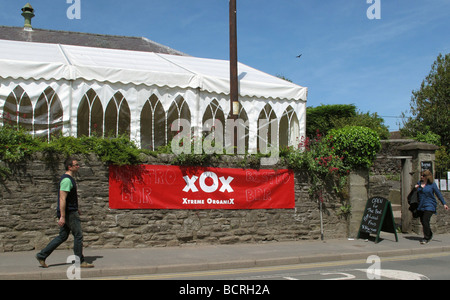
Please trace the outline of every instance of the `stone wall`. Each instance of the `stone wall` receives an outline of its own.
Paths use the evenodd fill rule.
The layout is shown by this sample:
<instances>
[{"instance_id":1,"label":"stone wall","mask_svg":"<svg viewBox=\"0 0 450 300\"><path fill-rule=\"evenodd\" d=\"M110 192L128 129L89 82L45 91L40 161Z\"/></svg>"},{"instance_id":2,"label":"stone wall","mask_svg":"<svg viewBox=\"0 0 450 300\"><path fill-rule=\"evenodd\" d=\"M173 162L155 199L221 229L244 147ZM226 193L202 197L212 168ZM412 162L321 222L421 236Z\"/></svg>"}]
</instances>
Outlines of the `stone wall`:
<instances>
[{"instance_id":1,"label":"stone wall","mask_svg":"<svg viewBox=\"0 0 450 300\"><path fill-rule=\"evenodd\" d=\"M321 235L319 206L316 200L311 199L308 193L308 176L301 172L295 172L295 209L269 210L113 210L109 208L108 197L109 167L92 155L88 157L79 157L82 166L77 179L85 247L124 248L139 247L174 246L188 243L207 244L258 243L264 242L319 239ZM13 175L0 183L0 252L37 250L43 248L59 231L55 218L57 189L59 178L64 172L62 157L49 160L37 153L29 163L13 167ZM340 198L332 192L324 194L323 217L325 239L343 238L347 237L348 221L338 213L342 204ZM143 163L156 164L166 164L171 157L147 158ZM233 167L229 163L230 158L224 157L227 161L219 162L219 167ZM72 237L60 247L72 248Z\"/></svg>"},{"instance_id":2,"label":"stone wall","mask_svg":"<svg viewBox=\"0 0 450 300\"><path fill-rule=\"evenodd\" d=\"M393 205L394 215L399 226L401 217L401 207L402 203L401 196L401 172L402 166L400 157L406 156L402 151L397 148L411 143L416 141L409 139L393 139L391 140L381 140L382 147L370 171L368 191L368 197L380 196L390 200ZM432 216L431 223L433 232L438 233L450 233L450 211L445 211L439 200L437 215ZM422 234L422 226L416 218L413 222L412 232L418 234ZM450 206L450 191L442 191L443 197Z\"/></svg>"},{"instance_id":3,"label":"stone wall","mask_svg":"<svg viewBox=\"0 0 450 300\"><path fill-rule=\"evenodd\" d=\"M377 153L377 159L375 160L371 169L371 173L374 175L389 175L393 176L397 175L400 176L401 170L401 160L395 157L402 156L402 152L397 148L415 141L414 140L408 139L396 139L392 140L381 140L382 149Z\"/></svg>"},{"instance_id":4,"label":"stone wall","mask_svg":"<svg viewBox=\"0 0 450 300\"><path fill-rule=\"evenodd\" d=\"M450 233L450 211L446 211L438 200L438 204L437 215L433 216L431 221L432 227L432 231L437 234ZM444 198L448 205L450 206L450 192L446 191L448 192L442 192Z\"/></svg>"}]
</instances>

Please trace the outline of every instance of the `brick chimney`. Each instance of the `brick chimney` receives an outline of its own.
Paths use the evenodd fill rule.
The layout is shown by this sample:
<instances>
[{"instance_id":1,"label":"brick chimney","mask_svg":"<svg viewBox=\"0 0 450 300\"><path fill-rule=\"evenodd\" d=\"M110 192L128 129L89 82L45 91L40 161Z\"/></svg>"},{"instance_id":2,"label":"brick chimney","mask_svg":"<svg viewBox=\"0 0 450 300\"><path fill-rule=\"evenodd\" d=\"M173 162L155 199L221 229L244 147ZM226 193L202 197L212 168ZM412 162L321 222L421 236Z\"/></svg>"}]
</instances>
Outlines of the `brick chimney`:
<instances>
[{"instance_id":1,"label":"brick chimney","mask_svg":"<svg viewBox=\"0 0 450 300\"><path fill-rule=\"evenodd\" d=\"M22 10L22 14L21 14L24 18L24 30L28 31L32 31L31 19L35 16L34 11L34 10L30 4L28 3L20 10Z\"/></svg>"}]
</instances>

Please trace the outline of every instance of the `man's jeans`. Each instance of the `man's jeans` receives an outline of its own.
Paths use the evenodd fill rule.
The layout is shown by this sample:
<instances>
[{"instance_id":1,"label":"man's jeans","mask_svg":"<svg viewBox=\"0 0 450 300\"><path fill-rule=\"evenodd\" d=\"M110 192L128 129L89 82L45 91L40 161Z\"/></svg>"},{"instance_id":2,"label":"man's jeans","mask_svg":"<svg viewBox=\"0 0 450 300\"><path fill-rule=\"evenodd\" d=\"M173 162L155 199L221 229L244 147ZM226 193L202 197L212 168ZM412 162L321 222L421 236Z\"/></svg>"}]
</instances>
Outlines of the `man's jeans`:
<instances>
[{"instance_id":1,"label":"man's jeans","mask_svg":"<svg viewBox=\"0 0 450 300\"><path fill-rule=\"evenodd\" d=\"M59 236L55 238L40 252L36 256L40 259L44 260L60 245L68 239L70 231L74 237L74 254L80 258L80 262L84 262L84 258L82 253L83 241L83 236L82 232L80 219L79 215L77 211L72 211L74 212L69 212L66 216L66 224L60 228Z\"/></svg>"}]
</instances>

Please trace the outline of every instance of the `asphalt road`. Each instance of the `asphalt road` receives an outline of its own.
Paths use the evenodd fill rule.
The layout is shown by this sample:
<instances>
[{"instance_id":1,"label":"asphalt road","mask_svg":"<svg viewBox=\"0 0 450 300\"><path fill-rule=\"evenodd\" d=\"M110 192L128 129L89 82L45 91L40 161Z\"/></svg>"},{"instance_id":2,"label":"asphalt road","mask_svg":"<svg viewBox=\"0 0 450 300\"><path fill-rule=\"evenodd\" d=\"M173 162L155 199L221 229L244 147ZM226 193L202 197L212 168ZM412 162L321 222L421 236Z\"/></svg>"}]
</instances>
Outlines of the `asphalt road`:
<instances>
[{"instance_id":1,"label":"asphalt road","mask_svg":"<svg viewBox=\"0 0 450 300\"><path fill-rule=\"evenodd\" d=\"M374 256L364 260L355 260L278 266L255 268L222 270L212 271L145 275L121 277L100 278L98 279L121 280L195 280L199 285L206 280L223 280L228 281L241 280L248 281L259 280L263 281L270 280L450 280L450 253L443 253L435 253L381 258ZM191 283L191 287L197 285Z\"/></svg>"}]
</instances>

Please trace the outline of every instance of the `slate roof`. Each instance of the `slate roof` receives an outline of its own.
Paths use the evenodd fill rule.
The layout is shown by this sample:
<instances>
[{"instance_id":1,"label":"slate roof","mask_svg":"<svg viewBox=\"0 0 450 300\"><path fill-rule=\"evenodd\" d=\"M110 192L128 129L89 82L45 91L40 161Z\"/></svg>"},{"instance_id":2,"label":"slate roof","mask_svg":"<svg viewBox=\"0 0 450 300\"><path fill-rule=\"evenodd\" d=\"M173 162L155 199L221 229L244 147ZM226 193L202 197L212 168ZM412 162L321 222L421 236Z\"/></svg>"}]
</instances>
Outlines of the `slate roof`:
<instances>
[{"instance_id":1,"label":"slate roof","mask_svg":"<svg viewBox=\"0 0 450 300\"><path fill-rule=\"evenodd\" d=\"M187 56L187 54L155 42L143 37L133 37L109 35L63 31L40 29L34 29L31 31L27 31L20 27L0 26L0 39L18 41L70 45L103 48L139 51L176 55Z\"/></svg>"}]
</instances>

